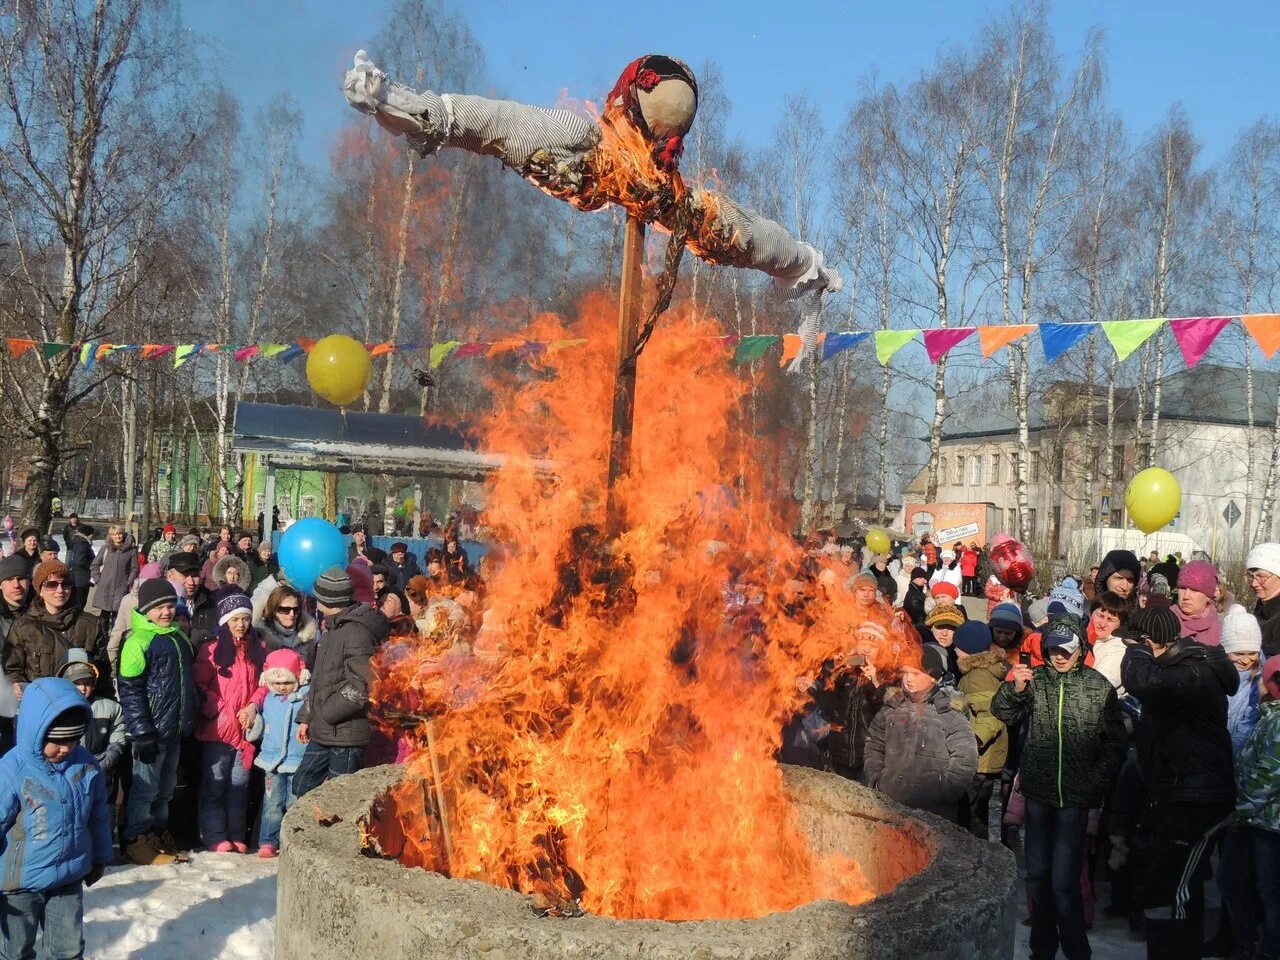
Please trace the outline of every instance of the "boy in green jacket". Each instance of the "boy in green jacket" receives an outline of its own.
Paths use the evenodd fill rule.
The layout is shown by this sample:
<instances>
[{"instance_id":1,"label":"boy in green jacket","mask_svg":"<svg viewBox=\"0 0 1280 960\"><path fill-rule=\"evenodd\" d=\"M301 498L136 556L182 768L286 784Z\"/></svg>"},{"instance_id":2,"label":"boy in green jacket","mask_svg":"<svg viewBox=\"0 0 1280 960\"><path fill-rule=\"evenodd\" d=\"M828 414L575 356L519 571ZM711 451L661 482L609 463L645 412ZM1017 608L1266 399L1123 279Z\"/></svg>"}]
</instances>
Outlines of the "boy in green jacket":
<instances>
[{"instance_id":1,"label":"boy in green jacket","mask_svg":"<svg viewBox=\"0 0 1280 960\"><path fill-rule=\"evenodd\" d=\"M1102 806L1125 755L1125 736L1121 712L1114 689L1104 676L1081 662L1087 637L1082 622L1074 616L1061 615L1050 621L1041 635L1046 664L1035 669L1019 663L993 696L990 713L1012 728L1029 716L1029 729L1021 760L1021 784L1026 803L1024 855L1032 919L1030 943L1032 958L1054 958L1060 946L1067 960L1082 960L1091 956L1080 886L1089 809Z\"/></svg>"}]
</instances>

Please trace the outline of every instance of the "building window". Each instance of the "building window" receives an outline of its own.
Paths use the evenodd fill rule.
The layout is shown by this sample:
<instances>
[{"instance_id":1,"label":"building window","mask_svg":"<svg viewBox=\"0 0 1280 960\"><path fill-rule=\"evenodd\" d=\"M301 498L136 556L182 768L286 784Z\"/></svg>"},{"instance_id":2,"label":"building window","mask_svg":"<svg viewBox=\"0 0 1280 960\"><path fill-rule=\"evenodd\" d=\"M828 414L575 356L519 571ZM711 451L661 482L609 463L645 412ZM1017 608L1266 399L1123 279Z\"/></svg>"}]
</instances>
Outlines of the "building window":
<instances>
[{"instance_id":1,"label":"building window","mask_svg":"<svg viewBox=\"0 0 1280 960\"><path fill-rule=\"evenodd\" d=\"M1016 447L1010 451L1009 458L1009 477L1008 481L1011 485L1017 482L1017 476L1018 452Z\"/></svg>"},{"instance_id":2,"label":"building window","mask_svg":"<svg viewBox=\"0 0 1280 960\"><path fill-rule=\"evenodd\" d=\"M1018 537L1017 520L1017 509L1012 507L1007 509L1007 528L1006 532L1015 537Z\"/></svg>"},{"instance_id":3,"label":"building window","mask_svg":"<svg viewBox=\"0 0 1280 960\"><path fill-rule=\"evenodd\" d=\"M991 455L990 474L992 484L999 484L1001 475L1001 455L997 453Z\"/></svg>"},{"instance_id":4,"label":"building window","mask_svg":"<svg viewBox=\"0 0 1280 960\"><path fill-rule=\"evenodd\" d=\"M949 465L947 457L941 457L938 474L939 478L939 483L942 485L946 485L949 481L948 469Z\"/></svg>"},{"instance_id":5,"label":"building window","mask_svg":"<svg viewBox=\"0 0 1280 960\"><path fill-rule=\"evenodd\" d=\"M349 518L356 518L362 514L360 498L353 496L345 496L343 511Z\"/></svg>"},{"instance_id":6,"label":"building window","mask_svg":"<svg viewBox=\"0 0 1280 960\"><path fill-rule=\"evenodd\" d=\"M976 454L970 459L971 470L970 483L975 486L982 485L983 481L983 458L981 454Z\"/></svg>"},{"instance_id":7,"label":"building window","mask_svg":"<svg viewBox=\"0 0 1280 960\"><path fill-rule=\"evenodd\" d=\"M1150 443L1142 443L1137 446L1137 460L1135 464L1135 470L1143 468L1150 462L1151 448Z\"/></svg>"},{"instance_id":8,"label":"building window","mask_svg":"<svg viewBox=\"0 0 1280 960\"><path fill-rule=\"evenodd\" d=\"M166 487L157 488L157 503L161 516L167 516L170 514L170 490Z\"/></svg>"},{"instance_id":9,"label":"building window","mask_svg":"<svg viewBox=\"0 0 1280 960\"><path fill-rule=\"evenodd\" d=\"M954 485L962 485L964 482L965 455L957 455L955 463Z\"/></svg>"},{"instance_id":10,"label":"building window","mask_svg":"<svg viewBox=\"0 0 1280 960\"><path fill-rule=\"evenodd\" d=\"M300 497L299 519L312 517L316 516L317 497L313 495L304 495Z\"/></svg>"},{"instance_id":11,"label":"building window","mask_svg":"<svg viewBox=\"0 0 1280 960\"><path fill-rule=\"evenodd\" d=\"M1114 479L1118 478L1123 475L1125 468L1125 447L1122 445L1117 445L1112 448L1112 460L1110 472L1110 476Z\"/></svg>"},{"instance_id":12,"label":"building window","mask_svg":"<svg viewBox=\"0 0 1280 960\"><path fill-rule=\"evenodd\" d=\"M166 437L161 439L158 444L157 460L163 463L167 463L172 460L173 454L173 442L171 438Z\"/></svg>"},{"instance_id":13,"label":"building window","mask_svg":"<svg viewBox=\"0 0 1280 960\"><path fill-rule=\"evenodd\" d=\"M1031 454L1030 474L1029 481L1032 483L1038 483L1040 478L1041 454L1039 450L1033 450Z\"/></svg>"},{"instance_id":14,"label":"building window","mask_svg":"<svg viewBox=\"0 0 1280 960\"><path fill-rule=\"evenodd\" d=\"M198 492L197 497L197 509L196 511L198 515L209 516L209 493L206 489Z\"/></svg>"},{"instance_id":15,"label":"building window","mask_svg":"<svg viewBox=\"0 0 1280 960\"><path fill-rule=\"evenodd\" d=\"M1036 524L1037 518L1037 512L1035 508L1029 508L1028 515L1030 535L1034 538L1037 534L1037 528Z\"/></svg>"}]
</instances>

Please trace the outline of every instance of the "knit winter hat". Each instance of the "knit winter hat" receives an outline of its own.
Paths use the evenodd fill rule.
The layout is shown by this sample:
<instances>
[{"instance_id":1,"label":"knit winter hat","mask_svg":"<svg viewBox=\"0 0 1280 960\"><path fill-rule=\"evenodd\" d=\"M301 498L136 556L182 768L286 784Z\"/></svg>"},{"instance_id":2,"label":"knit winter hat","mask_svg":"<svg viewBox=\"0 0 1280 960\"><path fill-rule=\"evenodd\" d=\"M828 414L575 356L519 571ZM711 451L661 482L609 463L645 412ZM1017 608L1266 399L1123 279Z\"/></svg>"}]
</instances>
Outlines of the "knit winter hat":
<instances>
[{"instance_id":1,"label":"knit winter hat","mask_svg":"<svg viewBox=\"0 0 1280 960\"><path fill-rule=\"evenodd\" d=\"M45 741L54 740L64 741L73 740L78 740L83 736L86 725L85 708L74 707L60 713L54 720L45 733Z\"/></svg>"},{"instance_id":2,"label":"knit winter hat","mask_svg":"<svg viewBox=\"0 0 1280 960\"><path fill-rule=\"evenodd\" d=\"M318 603L331 607L340 608L350 606L354 601L354 591L352 580L347 571L341 567L332 567L322 573L315 581L312 592Z\"/></svg>"},{"instance_id":3,"label":"knit winter hat","mask_svg":"<svg viewBox=\"0 0 1280 960\"><path fill-rule=\"evenodd\" d=\"M57 556L60 552L60 548L58 543L54 538L46 536L39 541L38 548L39 552L53 552Z\"/></svg>"},{"instance_id":4,"label":"knit winter hat","mask_svg":"<svg viewBox=\"0 0 1280 960\"><path fill-rule=\"evenodd\" d=\"M58 560L43 561L36 567L32 575L32 586L35 592L40 592L45 582L52 577L66 580L69 575L69 569L65 564Z\"/></svg>"},{"instance_id":5,"label":"knit winter hat","mask_svg":"<svg viewBox=\"0 0 1280 960\"><path fill-rule=\"evenodd\" d=\"M867 585L873 588L877 587L878 583L875 576L869 572L863 571L856 575L849 584L850 591L856 591L860 586Z\"/></svg>"},{"instance_id":6,"label":"knit winter hat","mask_svg":"<svg viewBox=\"0 0 1280 960\"><path fill-rule=\"evenodd\" d=\"M176 534L176 526L172 523L166 523L162 530L162 534L167 537L171 534Z\"/></svg>"},{"instance_id":7,"label":"knit winter hat","mask_svg":"<svg viewBox=\"0 0 1280 960\"><path fill-rule=\"evenodd\" d=\"M1177 579L1177 586L1180 590L1184 588L1194 590L1207 596L1211 599L1215 596L1219 582L1218 571L1212 563L1204 560L1193 560L1180 569Z\"/></svg>"},{"instance_id":8,"label":"knit winter hat","mask_svg":"<svg viewBox=\"0 0 1280 960\"><path fill-rule=\"evenodd\" d=\"M1028 611L1028 619L1033 627L1037 627L1041 626L1047 622L1049 614L1048 613L1049 602L1048 598L1041 598L1029 604Z\"/></svg>"},{"instance_id":9,"label":"knit winter hat","mask_svg":"<svg viewBox=\"0 0 1280 960\"><path fill-rule=\"evenodd\" d=\"M372 568L362 557L358 557L347 566L346 571L351 582L354 602L366 603L372 606L377 604L377 598L373 583Z\"/></svg>"},{"instance_id":10,"label":"knit winter hat","mask_svg":"<svg viewBox=\"0 0 1280 960\"><path fill-rule=\"evenodd\" d=\"M947 655L941 646L931 643L927 643L922 645L921 663L920 670L928 674L935 680L941 679L947 668Z\"/></svg>"},{"instance_id":11,"label":"knit winter hat","mask_svg":"<svg viewBox=\"0 0 1280 960\"><path fill-rule=\"evenodd\" d=\"M145 614L150 610L165 603L177 603L177 594L174 585L166 578L157 578L143 581L138 585L137 610L140 614Z\"/></svg>"},{"instance_id":12,"label":"knit winter hat","mask_svg":"<svg viewBox=\"0 0 1280 960\"><path fill-rule=\"evenodd\" d=\"M265 685L274 682L286 682L301 683L306 670L303 659L296 651L283 646L267 655L261 677L261 683Z\"/></svg>"},{"instance_id":13,"label":"knit winter hat","mask_svg":"<svg viewBox=\"0 0 1280 960\"><path fill-rule=\"evenodd\" d=\"M1054 617L1042 632L1041 648L1046 655L1049 650L1056 648L1065 650L1069 653L1074 653L1086 639L1086 634L1079 618L1069 615Z\"/></svg>"},{"instance_id":14,"label":"knit winter hat","mask_svg":"<svg viewBox=\"0 0 1280 960\"><path fill-rule=\"evenodd\" d=\"M957 628L953 640L953 645L956 650L969 654L978 654L990 649L992 638L988 625L978 621L968 621Z\"/></svg>"},{"instance_id":15,"label":"knit winter hat","mask_svg":"<svg viewBox=\"0 0 1280 960\"><path fill-rule=\"evenodd\" d=\"M199 537L189 534L179 540L179 549L184 551L189 547L198 547L200 543Z\"/></svg>"},{"instance_id":16,"label":"knit winter hat","mask_svg":"<svg viewBox=\"0 0 1280 960\"><path fill-rule=\"evenodd\" d=\"M1140 638L1148 638L1159 645L1166 646L1171 644L1179 637L1181 630L1180 624L1176 616L1170 609L1162 607L1149 607L1138 612L1129 622L1129 626Z\"/></svg>"},{"instance_id":17,"label":"knit winter hat","mask_svg":"<svg viewBox=\"0 0 1280 960\"><path fill-rule=\"evenodd\" d=\"M218 592L217 608L219 626L226 625L232 617L239 615L247 615L252 616L252 603L249 596L242 591L237 585L224 585Z\"/></svg>"},{"instance_id":18,"label":"knit winter hat","mask_svg":"<svg viewBox=\"0 0 1280 960\"><path fill-rule=\"evenodd\" d=\"M888 634L884 627L873 621L868 620L858 624L854 631L855 638L867 640L878 646L888 640Z\"/></svg>"},{"instance_id":19,"label":"knit winter hat","mask_svg":"<svg viewBox=\"0 0 1280 960\"><path fill-rule=\"evenodd\" d=\"M1225 653L1240 652L1260 652L1262 639L1260 625L1255 617L1242 608L1237 607L1228 611L1223 617L1221 623L1221 645Z\"/></svg>"},{"instance_id":20,"label":"knit winter hat","mask_svg":"<svg viewBox=\"0 0 1280 960\"><path fill-rule=\"evenodd\" d=\"M949 596L953 599L959 599L959 590L956 585L948 581L940 580L931 587L930 594L935 597L944 595Z\"/></svg>"},{"instance_id":21,"label":"knit winter hat","mask_svg":"<svg viewBox=\"0 0 1280 960\"><path fill-rule=\"evenodd\" d=\"M392 554L399 552L408 552L408 547L406 543L398 541L392 544L389 551Z\"/></svg>"},{"instance_id":22,"label":"knit winter hat","mask_svg":"<svg viewBox=\"0 0 1280 960\"><path fill-rule=\"evenodd\" d=\"M1172 591L1169 583L1167 577L1159 573L1150 573L1148 579L1148 593L1166 597L1171 596Z\"/></svg>"},{"instance_id":23,"label":"knit winter hat","mask_svg":"<svg viewBox=\"0 0 1280 960\"><path fill-rule=\"evenodd\" d=\"M1016 603L1006 601L999 604L993 609L989 617L989 627L994 630L998 627L1014 629L1020 636L1025 626L1021 609Z\"/></svg>"},{"instance_id":24,"label":"knit winter hat","mask_svg":"<svg viewBox=\"0 0 1280 960\"><path fill-rule=\"evenodd\" d=\"M1084 598L1073 579L1069 582L1065 580L1050 592L1048 599L1049 603L1047 611L1051 616L1057 613L1065 613L1080 619L1084 618Z\"/></svg>"},{"instance_id":25,"label":"knit winter hat","mask_svg":"<svg viewBox=\"0 0 1280 960\"><path fill-rule=\"evenodd\" d=\"M1269 542L1255 545L1248 553L1245 566L1247 570L1260 570L1280 576L1280 543Z\"/></svg>"},{"instance_id":26,"label":"knit winter hat","mask_svg":"<svg viewBox=\"0 0 1280 960\"><path fill-rule=\"evenodd\" d=\"M27 578L29 574L26 562L21 556L11 555L0 560L0 582L14 578Z\"/></svg>"},{"instance_id":27,"label":"knit winter hat","mask_svg":"<svg viewBox=\"0 0 1280 960\"><path fill-rule=\"evenodd\" d=\"M82 648L70 648L67 652L67 661L57 671L56 675L65 679L72 683L87 682L96 684L99 676L97 668L89 661L87 652Z\"/></svg>"},{"instance_id":28,"label":"knit winter hat","mask_svg":"<svg viewBox=\"0 0 1280 960\"><path fill-rule=\"evenodd\" d=\"M930 628L941 627L945 628L949 627L955 629L962 625L965 621L965 617L958 607L952 606L941 606L934 609L926 618L926 625Z\"/></svg>"}]
</instances>

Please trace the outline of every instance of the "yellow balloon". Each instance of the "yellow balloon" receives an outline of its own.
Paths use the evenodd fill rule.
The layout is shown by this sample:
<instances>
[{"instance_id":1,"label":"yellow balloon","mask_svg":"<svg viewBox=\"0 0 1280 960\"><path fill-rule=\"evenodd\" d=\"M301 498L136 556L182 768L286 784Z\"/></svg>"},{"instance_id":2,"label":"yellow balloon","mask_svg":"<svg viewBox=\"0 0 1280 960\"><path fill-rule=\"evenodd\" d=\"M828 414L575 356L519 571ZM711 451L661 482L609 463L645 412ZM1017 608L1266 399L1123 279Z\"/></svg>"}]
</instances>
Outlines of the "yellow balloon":
<instances>
[{"instance_id":1,"label":"yellow balloon","mask_svg":"<svg viewBox=\"0 0 1280 960\"><path fill-rule=\"evenodd\" d=\"M403 507L406 513L412 513L415 507L415 502L412 496L404 497L403 503Z\"/></svg>"},{"instance_id":2,"label":"yellow balloon","mask_svg":"<svg viewBox=\"0 0 1280 960\"><path fill-rule=\"evenodd\" d=\"M887 554L891 548L891 542L888 533L883 528L873 527L868 530L865 541L868 548L872 553L881 554Z\"/></svg>"},{"instance_id":3,"label":"yellow balloon","mask_svg":"<svg viewBox=\"0 0 1280 960\"><path fill-rule=\"evenodd\" d=\"M321 397L338 406L347 406L364 394L372 375L372 363L368 352L362 343L347 335L330 335L318 341L308 356L306 367L307 378L313 390Z\"/></svg>"},{"instance_id":4,"label":"yellow balloon","mask_svg":"<svg viewBox=\"0 0 1280 960\"><path fill-rule=\"evenodd\" d=\"M1126 507L1136 526L1144 533L1149 534L1163 527L1178 515L1180 509L1181 491L1178 482L1171 473L1161 468L1149 468L1137 474L1130 483L1126 495Z\"/></svg>"}]
</instances>

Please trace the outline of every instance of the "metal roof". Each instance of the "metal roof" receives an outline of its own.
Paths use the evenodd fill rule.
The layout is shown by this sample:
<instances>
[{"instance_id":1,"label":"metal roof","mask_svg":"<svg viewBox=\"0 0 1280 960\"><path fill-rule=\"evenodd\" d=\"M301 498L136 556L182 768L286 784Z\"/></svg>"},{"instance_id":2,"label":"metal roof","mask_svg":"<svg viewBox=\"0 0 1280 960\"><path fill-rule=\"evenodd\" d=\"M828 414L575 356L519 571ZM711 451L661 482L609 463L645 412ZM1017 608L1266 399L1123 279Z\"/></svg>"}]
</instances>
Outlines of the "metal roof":
<instances>
[{"instance_id":1,"label":"metal roof","mask_svg":"<svg viewBox=\"0 0 1280 960\"><path fill-rule=\"evenodd\" d=\"M343 472L365 472L479 480L499 466L504 457L475 451L473 439L464 429L431 424L415 416L323 409L289 405L241 402L236 405L232 437L232 449L264 456L276 467Z\"/></svg>"}]
</instances>

